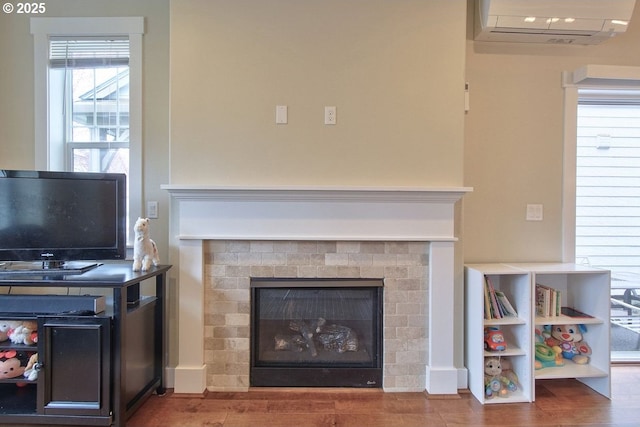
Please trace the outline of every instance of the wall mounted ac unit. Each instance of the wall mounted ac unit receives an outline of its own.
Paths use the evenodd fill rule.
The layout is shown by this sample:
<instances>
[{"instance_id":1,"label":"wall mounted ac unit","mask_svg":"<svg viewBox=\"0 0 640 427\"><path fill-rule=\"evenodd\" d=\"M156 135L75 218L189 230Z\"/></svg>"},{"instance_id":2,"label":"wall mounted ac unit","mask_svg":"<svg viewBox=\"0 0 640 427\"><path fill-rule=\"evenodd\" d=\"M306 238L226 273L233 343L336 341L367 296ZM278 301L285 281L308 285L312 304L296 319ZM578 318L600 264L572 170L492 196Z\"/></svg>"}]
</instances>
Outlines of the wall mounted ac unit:
<instances>
[{"instance_id":1,"label":"wall mounted ac unit","mask_svg":"<svg viewBox=\"0 0 640 427\"><path fill-rule=\"evenodd\" d=\"M480 41L591 45L599 43L626 31L633 11L636 0L476 0L477 6L475 28L475 40Z\"/></svg>"}]
</instances>

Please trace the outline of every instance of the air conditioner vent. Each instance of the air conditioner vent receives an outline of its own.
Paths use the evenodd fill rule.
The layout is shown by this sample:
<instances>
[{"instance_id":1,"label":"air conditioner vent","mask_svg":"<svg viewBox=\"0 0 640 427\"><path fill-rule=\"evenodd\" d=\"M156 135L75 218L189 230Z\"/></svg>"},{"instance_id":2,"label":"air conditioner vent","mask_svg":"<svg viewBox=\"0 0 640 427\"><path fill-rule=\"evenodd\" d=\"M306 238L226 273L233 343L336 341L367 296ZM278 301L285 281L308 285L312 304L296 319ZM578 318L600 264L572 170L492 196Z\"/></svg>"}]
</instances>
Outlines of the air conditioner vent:
<instances>
[{"instance_id":1,"label":"air conditioner vent","mask_svg":"<svg viewBox=\"0 0 640 427\"><path fill-rule=\"evenodd\" d=\"M635 5L635 0L511 0L477 0L475 40L484 41L594 45L625 32Z\"/></svg>"},{"instance_id":2,"label":"air conditioner vent","mask_svg":"<svg viewBox=\"0 0 640 427\"><path fill-rule=\"evenodd\" d=\"M568 39L556 38L552 38L548 40L549 45L550 44L565 44L563 45L571 44L575 42L575 39Z\"/></svg>"}]
</instances>

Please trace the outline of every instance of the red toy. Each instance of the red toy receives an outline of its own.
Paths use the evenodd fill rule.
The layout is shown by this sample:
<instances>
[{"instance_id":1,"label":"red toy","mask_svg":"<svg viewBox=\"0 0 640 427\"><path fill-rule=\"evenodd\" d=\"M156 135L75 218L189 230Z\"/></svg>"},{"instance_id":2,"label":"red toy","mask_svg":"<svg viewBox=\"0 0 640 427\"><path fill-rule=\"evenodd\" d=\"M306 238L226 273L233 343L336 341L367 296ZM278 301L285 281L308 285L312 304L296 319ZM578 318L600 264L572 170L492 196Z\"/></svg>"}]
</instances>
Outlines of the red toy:
<instances>
[{"instance_id":1,"label":"red toy","mask_svg":"<svg viewBox=\"0 0 640 427\"><path fill-rule=\"evenodd\" d=\"M506 342L500 328L493 326L489 327L485 327L484 332L484 344L485 350L490 351L502 351L506 350L507 346Z\"/></svg>"}]
</instances>

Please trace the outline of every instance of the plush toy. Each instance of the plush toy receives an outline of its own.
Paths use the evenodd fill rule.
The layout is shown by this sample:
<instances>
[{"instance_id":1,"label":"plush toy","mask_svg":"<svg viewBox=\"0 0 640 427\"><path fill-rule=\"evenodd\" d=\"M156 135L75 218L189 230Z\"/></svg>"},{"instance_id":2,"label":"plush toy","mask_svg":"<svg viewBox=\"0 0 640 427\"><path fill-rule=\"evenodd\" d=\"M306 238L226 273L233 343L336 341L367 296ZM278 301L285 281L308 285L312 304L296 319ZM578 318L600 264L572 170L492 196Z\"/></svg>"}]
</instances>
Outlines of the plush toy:
<instances>
[{"instance_id":1,"label":"plush toy","mask_svg":"<svg viewBox=\"0 0 640 427\"><path fill-rule=\"evenodd\" d=\"M11 321L4 319L0 319L0 342L4 342L8 340L9 339L8 334L8 332L11 327Z\"/></svg>"},{"instance_id":2,"label":"plush toy","mask_svg":"<svg viewBox=\"0 0 640 427\"><path fill-rule=\"evenodd\" d=\"M25 368L23 376L29 380L29 381L33 381L37 380L38 374L42 366L38 362L38 353L33 353L30 357Z\"/></svg>"},{"instance_id":3,"label":"plush toy","mask_svg":"<svg viewBox=\"0 0 640 427\"><path fill-rule=\"evenodd\" d=\"M155 243L149 236L149 218L138 218L134 226L135 238L133 252L133 271L148 271L151 267L151 263L156 267L159 263L159 258L157 248Z\"/></svg>"},{"instance_id":4,"label":"plush toy","mask_svg":"<svg viewBox=\"0 0 640 427\"><path fill-rule=\"evenodd\" d=\"M0 351L0 379L8 379L22 377L31 354L26 352L11 350Z\"/></svg>"},{"instance_id":5,"label":"plush toy","mask_svg":"<svg viewBox=\"0 0 640 427\"><path fill-rule=\"evenodd\" d=\"M503 370L502 366L501 359L497 357L485 357L485 398L492 398L496 396L503 397L507 397L512 392L516 391L518 387L518 380L516 374L510 370Z\"/></svg>"},{"instance_id":6,"label":"plush toy","mask_svg":"<svg viewBox=\"0 0 640 427\"><path fill-rule=\"evenodd\" d=\"M564 325L551 325L550 337L545 340L546 344L550 346L557 346L561 349L561 353L564 358L570 360L578 364L585 364L589 363L589 355L593 354L590 347L583 339L583 335L586 331L586 325L570 324Z\"/></svg>"},{"instance_id":7,"label":"plush toy","mask_svg":"<svg viewBox=\"0 0 640 427\"><path fill-rule=\"evenodd\" d=\"M22 345L32 345L37 343L37 322L32 320L26 320L24 321L8 321L10 327L9 328L7 334L12 343Z\"/></svg>"},{"instance_id":8,"label":"plush toy","mask_svg":"<svg viewBox=\"0 0 640 427\"><path fill-rule=\"evenodd\" d=\"M550 367L555 367L564 366L564 359L562 356L562 349L558 346L551 346L546 343L546 339L550 338L550 333L536 328L535 333L535 361L534 365L535 369L540 369Z\"/></svg>"}]
</instances>

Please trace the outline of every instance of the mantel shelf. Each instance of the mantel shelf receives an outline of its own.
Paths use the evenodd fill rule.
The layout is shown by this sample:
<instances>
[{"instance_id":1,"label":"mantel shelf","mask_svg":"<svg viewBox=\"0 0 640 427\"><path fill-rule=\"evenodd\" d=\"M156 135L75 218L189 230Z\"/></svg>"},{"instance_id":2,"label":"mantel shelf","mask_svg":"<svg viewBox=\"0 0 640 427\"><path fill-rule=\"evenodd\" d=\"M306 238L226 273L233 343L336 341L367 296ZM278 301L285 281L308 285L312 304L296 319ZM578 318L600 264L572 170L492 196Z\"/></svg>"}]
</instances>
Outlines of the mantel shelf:
<instances>
[{"instance_id":1,"label":"mantel shelf","mask_svg":"<svg viewBox=\"0 0 640 427\"><path fill-rule=\"evenodd\" d=\"M338 201L352 202L356 201L395 202L443 202L450 201L455 202L468 192L474 191L471 187L371 187L305 186L257 186L251 187L167 184L160 187L177 199L190 200L207 199L265 201Z\"/></svg>"},{"instance_id":2,"label":"mantel shelf","mask_svg":"<svg viewBox=\"0 0 640 427\"><path fill-rule=\"evenodd\" d=\"M334 240L443 241L455 241L454 228L454 206L466 193L473 190L468 187L349 187L315 186L273 186L251 187L193 185L162 185L177 204L178 229L176 235L181 240L235 239L276 240L296 239L303 240Z\"/></svg>"}]
</instances>

